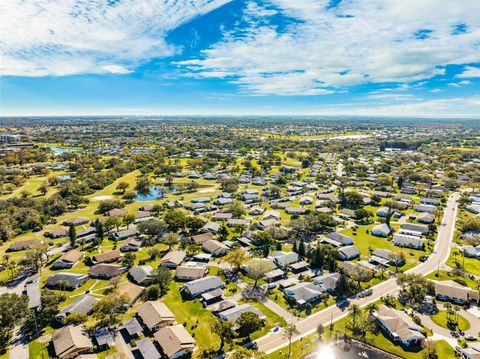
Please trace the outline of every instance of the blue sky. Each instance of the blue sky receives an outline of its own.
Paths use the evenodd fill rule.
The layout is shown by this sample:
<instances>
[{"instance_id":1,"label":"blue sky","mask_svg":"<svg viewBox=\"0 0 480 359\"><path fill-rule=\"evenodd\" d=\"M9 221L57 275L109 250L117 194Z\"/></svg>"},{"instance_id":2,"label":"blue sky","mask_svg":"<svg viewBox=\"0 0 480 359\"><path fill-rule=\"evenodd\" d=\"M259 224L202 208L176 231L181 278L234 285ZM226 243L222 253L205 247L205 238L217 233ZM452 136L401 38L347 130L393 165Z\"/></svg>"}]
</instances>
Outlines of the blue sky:
<instances>
[{"instance_id":1,"label":"blue sky","mask_svg":"<svg viewBox=\"0 0 480 359\"><path fill-rule=\"evenodd\" d=\"M256 0L10 0L1 4L0 45L1 54L0 115L207 115L270 114L416 116L451 117L474 117L480 114L480 4L477 0L456 2L445 0Z\"/></svg>"}]
</instances>

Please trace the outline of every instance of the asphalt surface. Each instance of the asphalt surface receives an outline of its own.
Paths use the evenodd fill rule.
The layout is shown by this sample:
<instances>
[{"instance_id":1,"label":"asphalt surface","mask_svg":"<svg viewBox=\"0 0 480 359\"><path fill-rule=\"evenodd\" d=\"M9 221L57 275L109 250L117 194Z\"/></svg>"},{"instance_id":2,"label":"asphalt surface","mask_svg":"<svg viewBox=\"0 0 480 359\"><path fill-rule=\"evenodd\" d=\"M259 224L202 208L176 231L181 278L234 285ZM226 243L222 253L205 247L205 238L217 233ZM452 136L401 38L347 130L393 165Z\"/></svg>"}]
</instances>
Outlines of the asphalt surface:
<instances>
[{"instance_id":1,"label":"asphalt surface","mask_svg":"<svg viewBox=\"0 0 480 359\"><path fill-rule=\"evenodd\" d=\"M460 195L459 193L454 193L449 198L446 205L442 222L440 226L434 249L428 260L405 272L427 275L441 267L446 261L449 256L455 226L457 211L457 201ZM337 306L331 306L308 317L297 322L296 327L300 334L295 337L293 341L314 333L319 324L326 326L348 315L348 308L341 309ZM349 298L350 303L363 307L378 300L383 296L397 294L398 288L395 278L391 278L371 288L373 293L369 296L364 298ZM256 340L258 350L269 353L288 345L288 341L284 338L282 332L278 333L271 333Z\"/></svg>"}]
</instances>

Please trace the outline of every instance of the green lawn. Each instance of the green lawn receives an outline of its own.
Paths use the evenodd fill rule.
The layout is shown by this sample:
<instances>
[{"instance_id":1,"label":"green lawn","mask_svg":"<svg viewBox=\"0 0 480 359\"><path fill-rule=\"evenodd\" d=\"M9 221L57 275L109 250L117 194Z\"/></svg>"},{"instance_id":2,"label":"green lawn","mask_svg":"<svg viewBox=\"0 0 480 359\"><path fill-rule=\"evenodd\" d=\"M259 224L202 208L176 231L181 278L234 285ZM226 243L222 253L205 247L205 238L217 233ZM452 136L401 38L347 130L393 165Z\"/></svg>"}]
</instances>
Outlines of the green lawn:
<instances>
[{"instance_id":1,"label":"green lawn","mask_svg":"<svg viewBox=\"0 0 480 359\"><path fill-rule=\"evenodd\" d=\"M447 325L447 311L441 310L439 312L435 314L430 316L433 322L440 326L444 328L450 329ZM470 324L468 320L460 315L456 316L458 319L458 329L464 331L469 329L470 328Z\"/></svg>"},{"instance_id":2,"label":"green lawn","mask_svg":"<svg viewBox=\"0 0 480 359\"><path fill-rule=\"evenodd\" d=\"M33 341L28 344L29 353L29 358L34 359L48 359L49 355L47 347L48 347L48 343L40 343L37 341Z\"/></svg>"},{"instance_id":3,"label":"green lawn","mask_svg":"<svg viewBox=\"0 0 480 359\"><path fill-rule=\"evenodd\" d=\"M353 238L354 244L360 251L362 259L368 259L370 255L370 250L374 250L379 248L386 249L393 252L399 253L403 253L406 259L405 265L398 269L402 271L411 268L419 263L419 257L425 254L425 251L416 250L394 246L393 243L386 238L374 236L370 233L375 224L368 225L363 225L357 227L359 228L355 231L351 228L340 232Z\"/></svg>"},{"instance_id":4,"label":"green lawn","mask_svg":"<svg viewBox=\"0 0 480 359\"><path fill-rule=\"evenodd\" d=\"M428 279L439 281L456 280L465 282L466 285L470 288L475 290L479 289L477 287L478 283L476 280L468 278L468 277L461 276L457 276L455 275L451 272L443 270L439 270L441 271L436 272L438 271L433 272L426 276L427 280Z\"/></svg>"},{"instance_id":5,"label":"green lawn","mask_svg":"<svg viewBox=\"0 0 480 359\"><path fill-rule=\"evenodd\" d=\"M196 340L199 350L212 349L218 349L220 342L218 336L211 331L210 324L215 318L213 314L204 308L200 301L196 300L183 300L179 291L181 285L178 283L171 283L169 292L162 298L162 300L174 314L178 323L183 324Z\"/></svg>"},{"instance_id":6,"label":"green lawn","mask_svg":"<svg viewBox=\"0 0 480 359\"><path fill-rule=\"evenodd\" d=\"M453 248L449 258L446 264L453 268L456 268L455 262L457 262L464 267L465 270L470 273L475 275L480 276L480 260L472 258L463 258L461 251L457 248Z\"/></svg>"}]
</instances>

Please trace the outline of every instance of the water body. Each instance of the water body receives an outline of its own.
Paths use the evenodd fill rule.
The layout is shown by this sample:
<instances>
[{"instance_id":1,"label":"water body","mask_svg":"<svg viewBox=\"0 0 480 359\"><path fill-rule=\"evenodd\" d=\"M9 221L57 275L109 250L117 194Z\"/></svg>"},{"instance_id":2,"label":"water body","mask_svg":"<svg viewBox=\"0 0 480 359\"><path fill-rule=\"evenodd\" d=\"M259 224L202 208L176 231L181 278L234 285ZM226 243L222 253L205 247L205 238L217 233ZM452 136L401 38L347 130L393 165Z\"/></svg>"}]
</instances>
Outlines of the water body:
<instances>
[{"instance_id":1,"label":"water body","mask_svg":"<svg viewBox=\"0 0 480 359\"><path fill-rule=\"evenodd\" d=\"M71 152L76 152L80 150L71 148L66 148L55 146L47 146L49 149L53 151L56 156L60 155L64 153Z\"/></svg>"},{"instance_id":2,"label":"water body","mask_svg":"<svg viewBox=\"0 0 480 359\"><path fill-rule=\"evenodd\" d=\"M319 348L316 353L311 353L313 354L308 356L304 359L390 359L395 358L394 356L387 354L372 347L361 345L357 343L353 342L347 346L343 345L339 347L332 345L324 345Z\"/></svg>"},{"instance_id":3,"label":"water body","mask_svg":"<svg viewBox=\"0 0 480 359\"><path fill-rule=\"evenodd\" d=\"M170 188L164 187L166 186L155 186L150 188L147 192L141 191L136 191L136 200L142 202L150 201L158 199L164 197L167 193L171 192L175 192L177 191L177 187Z\"/></svg>"}]
</instances>

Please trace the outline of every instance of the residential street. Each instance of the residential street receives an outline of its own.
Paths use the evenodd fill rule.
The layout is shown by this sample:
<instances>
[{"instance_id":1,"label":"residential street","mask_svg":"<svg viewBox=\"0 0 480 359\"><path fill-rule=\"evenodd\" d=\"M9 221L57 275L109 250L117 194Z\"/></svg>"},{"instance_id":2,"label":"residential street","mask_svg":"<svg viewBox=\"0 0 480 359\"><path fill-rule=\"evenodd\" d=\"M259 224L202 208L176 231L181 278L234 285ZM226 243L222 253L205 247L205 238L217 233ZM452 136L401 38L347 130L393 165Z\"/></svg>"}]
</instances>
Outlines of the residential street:
<instances>
[{"instance_id":1,"label":"residential street","mask_svg":"<svg viewBox=\"0 0 480 359\"><path fill-rule=\"evenodd\" d=\"M445 208L443 220L440 227L434 250L427 261L407 271L406 273L414 273L426 275L434 271L447 261L449 254L455 225L457 210L457 201L460 195L459 193L454 193L449 198ZM319 324L326 326L332 321L334 322L348 315L348 309L341 309L336 306L331 306L308 317L298 322L296 326L300 334L293 339L296 340L315 332ZM369 297L357 299L351 298L349 303L354 303L362 307L370 303L377 301L379 298L388 294L395 294L398 290L395 277L372 287L373 293ZM287 340L283 338L282 333L277 333L259 338L256 342L259 350L268 353L270 353L288 344Z\"/></svg>"}]
</instances>

